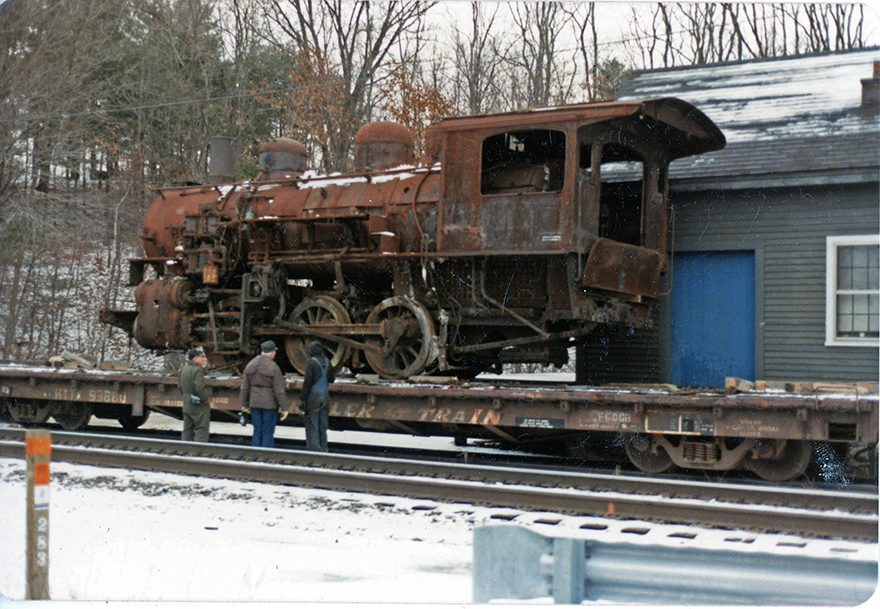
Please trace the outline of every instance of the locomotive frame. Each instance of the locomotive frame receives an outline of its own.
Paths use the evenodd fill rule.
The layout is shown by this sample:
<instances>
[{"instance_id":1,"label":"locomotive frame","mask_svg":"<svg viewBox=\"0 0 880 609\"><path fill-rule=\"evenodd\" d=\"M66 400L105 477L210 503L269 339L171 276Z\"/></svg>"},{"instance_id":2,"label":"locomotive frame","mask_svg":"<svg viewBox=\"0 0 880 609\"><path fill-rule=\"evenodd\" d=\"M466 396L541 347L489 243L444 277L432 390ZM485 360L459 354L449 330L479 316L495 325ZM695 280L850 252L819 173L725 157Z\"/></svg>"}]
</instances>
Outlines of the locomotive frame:
<instances>
[{"instance_id":1,"label":"locomotive frame","mask_svg":"<svg viewBox=\"0 0 880 609\"><path fill-rule=\"evenodd\" d=\"M147 256L130 261L130 285L135 286L136 311L101 310L101 320L124 329L143 346L159 353L203 346L214 366L238 369L268 337L285 344L286 370L305 371L307 342L318 339L336 369L371 370L388 379L401 379L436 370L470 376L516 362L563 365L570 349L600 327L649 327L652 323L667 251L668 165L675 159L723 148L725 137L705 115L683 100L667 99L581 104L493 115L447 119L428 129L428 162L412 165L413 138L404 127L390 122L364 125L356 138L356 173L318 176L307 173L305 147L291 140L271 140L260 147L261 174L256 180L162 189L146 215L143 236Z\"/></svg>"}]
</instances>

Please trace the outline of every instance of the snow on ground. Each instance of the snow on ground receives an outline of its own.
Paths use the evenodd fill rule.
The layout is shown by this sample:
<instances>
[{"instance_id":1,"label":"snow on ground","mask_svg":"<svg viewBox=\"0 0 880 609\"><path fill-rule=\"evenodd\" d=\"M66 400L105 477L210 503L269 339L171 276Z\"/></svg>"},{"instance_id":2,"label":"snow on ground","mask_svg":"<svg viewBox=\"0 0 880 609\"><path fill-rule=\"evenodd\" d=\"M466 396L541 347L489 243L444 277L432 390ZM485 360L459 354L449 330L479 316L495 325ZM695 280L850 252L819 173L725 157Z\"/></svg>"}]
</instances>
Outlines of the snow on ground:
<instances>
[{"instance_id":1,"label":"snow on ground","mask_svg":"<svg viewBox=\"0 0 880 609\"><path fill-rule=\"evenodd\" d=\"M473 529L479 525L513 523L527 526L548 535L676 546L682 545L875 560L877 544L808 540L790 536L761 535L585 517L567 517L380 496L84 466L55 462L51 466L49 593L54 601L286 601L296 603L345 603L470 604L472 592L471 570ZM25 594L25 467L23 458L0 461L0 595L21 600ZM147 423L157 427L180 425L176 421L158 417ZM278 433L291 437L301 436L302 429L283 428ZM330 432L331 447L343 434ZM452 444L450 440L434 438L430 441Z\"/></svg>"}]
</instances>

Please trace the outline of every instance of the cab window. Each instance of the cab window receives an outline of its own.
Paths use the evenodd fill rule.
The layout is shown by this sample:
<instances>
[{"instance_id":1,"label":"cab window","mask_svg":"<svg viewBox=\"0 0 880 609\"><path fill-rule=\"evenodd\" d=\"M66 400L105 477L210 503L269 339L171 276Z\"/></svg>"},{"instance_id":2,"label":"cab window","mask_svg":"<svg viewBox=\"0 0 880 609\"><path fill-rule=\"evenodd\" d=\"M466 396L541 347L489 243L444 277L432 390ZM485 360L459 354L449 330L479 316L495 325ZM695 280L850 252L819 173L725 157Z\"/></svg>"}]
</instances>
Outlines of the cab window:
<instances>
[{"instance_id":1,"label":"cab window","mask_svg":"<svg viewBox=\"0 0 880 609\"><path fill-rule=\"evenodd\" d=\"M562 190L564 182L565 135L562 131L545 129L526 130L505 132L488 137L483 141L481 159L481 194L558 192Z\"/></svg>"}]
</instances>

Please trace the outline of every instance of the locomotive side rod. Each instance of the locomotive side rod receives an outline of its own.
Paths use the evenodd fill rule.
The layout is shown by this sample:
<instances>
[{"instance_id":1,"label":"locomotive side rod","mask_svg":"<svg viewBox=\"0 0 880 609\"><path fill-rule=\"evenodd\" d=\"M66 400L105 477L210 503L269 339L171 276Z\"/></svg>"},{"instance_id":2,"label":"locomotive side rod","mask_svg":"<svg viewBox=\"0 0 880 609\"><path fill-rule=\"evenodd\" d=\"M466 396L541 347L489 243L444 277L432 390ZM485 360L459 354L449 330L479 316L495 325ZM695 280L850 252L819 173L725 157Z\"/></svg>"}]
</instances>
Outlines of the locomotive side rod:
<instances>
[{"instance_id":1,"label":"locomotive side rod","mask_svg":"<svg viewBox=\"0 0 880 609\"><path fill-rule=\"evenodd\" d=\"M344 333L366 336L382 336L382 324L353 324L321 325L321 331L312 326L294 324L287 322L281 322L273 326L269 326L253 331L254 334L266 335L275 334L303 334L336 342L353 348L378 354L382 354L382 348L339 336ZM464 347L455 348L453 353L460 354L527 344L545 341L561 341L584 336L592 332L592 328L547 334L543 336L526 337L504 341L477 344Z\"/></svg>"},{"instance_id":2,"label":"locomotive side rod","mask_svg":"<svg viewBox=\"0 0 880 609\"><path fill-rule=\"evenodd\" d=\"M268 326L254 330L253 334L265 335L278 334L303 334L339 343L353 348L378 354L382 354L382 349L377 346L342 337L340 334L352 334L364 336L382 336L382 324L353 324L321 325L321 331L313 326L293 324L288 322L281 322L273 326ZM562 341L587 335L592 332L592 328L581 329L522 338L471 345L452 349L455 354L462 354L520 345L531 344L544 341Z\"/></svg>"},{"instance_id":3,"label":"locomotive side rod","mask_svg":"<svg viewBox=\"0 0 880 609\"><path fill-rule=\"evenodd\" d=\"M257 334L277 334L274 328L281 328L281 333L292 334L303 334L325 339L358 349L375 353L381 355L382 351L380 347L363 343L339 335L345 333L366 336L381 336L382 332L381 324L353 324L321 325L321 331L312 326L295 324L288 322L280 322L275 327L268 326L253 332Z\"/></svg>"}]
</instances>

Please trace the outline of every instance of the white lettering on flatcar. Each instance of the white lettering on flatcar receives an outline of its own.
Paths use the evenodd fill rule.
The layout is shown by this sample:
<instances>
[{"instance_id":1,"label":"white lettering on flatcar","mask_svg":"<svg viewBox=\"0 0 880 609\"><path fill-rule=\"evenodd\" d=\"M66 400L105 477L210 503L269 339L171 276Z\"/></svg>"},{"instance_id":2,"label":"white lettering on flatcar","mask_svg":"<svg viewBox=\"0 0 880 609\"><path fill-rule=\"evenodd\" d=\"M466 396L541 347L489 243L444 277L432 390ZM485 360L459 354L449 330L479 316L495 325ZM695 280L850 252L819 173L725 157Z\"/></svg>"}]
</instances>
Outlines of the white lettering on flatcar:
<instances>
[{"instance_id":1,"label":"white lettering on flatcar","mask_svg":"<svg viewBox=\"0 0 880 609\"><path fill-rule=\"evenodd\" d=\"M596 413L598 421L602 422L623 423L628 423L632 422L632 416L628 413L624 413L613 411L600 411Z\"/></svg>"},{"instance_id":2,"label":"white lettering on flatcar","mask_svg":"<svg viewBox=\"0 0 880 609\"><path fill-rule=\"evenodd\" d=\"M127 402L125 394L123 393L105 389L92 389L88 391L88 401L106 403L114 403L121 404Z\"/></svg>"}]
</instances>

